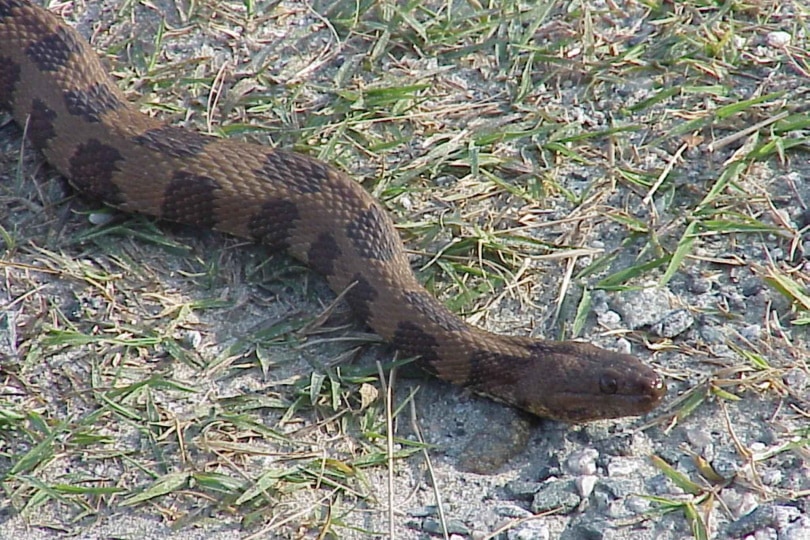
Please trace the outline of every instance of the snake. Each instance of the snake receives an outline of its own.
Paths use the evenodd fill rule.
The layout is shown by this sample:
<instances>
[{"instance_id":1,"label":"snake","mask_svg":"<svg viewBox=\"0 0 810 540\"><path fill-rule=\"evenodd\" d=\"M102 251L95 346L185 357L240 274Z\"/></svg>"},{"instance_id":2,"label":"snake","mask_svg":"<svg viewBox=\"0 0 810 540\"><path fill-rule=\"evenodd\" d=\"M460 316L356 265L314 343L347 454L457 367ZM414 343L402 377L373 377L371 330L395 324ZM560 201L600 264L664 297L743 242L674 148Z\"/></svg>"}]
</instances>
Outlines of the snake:
<instances>
[{"instance_id":1,"label":"snake","mask_svg":"<svg viewBox=\"0 0 810 540\"><path fill-rule=\"evenodd\" d=\"M202 133L169 124L144 114L131 104L103 66L88 41L56 15L28 0L0 0L0 107L7 109L43 158L81 194L123 211L223 232L284 251L322 276L335 293L343 296L356 317L403 355L415 358L426 371L440 379L541 417L571 423L643 415L657 406L667 393L663 377L636 357L578 341L557 341L492 333L471 325L432 296L417 279L394 223L385 208L347 173L304 154Z\"/></svg>"}]
</instances>

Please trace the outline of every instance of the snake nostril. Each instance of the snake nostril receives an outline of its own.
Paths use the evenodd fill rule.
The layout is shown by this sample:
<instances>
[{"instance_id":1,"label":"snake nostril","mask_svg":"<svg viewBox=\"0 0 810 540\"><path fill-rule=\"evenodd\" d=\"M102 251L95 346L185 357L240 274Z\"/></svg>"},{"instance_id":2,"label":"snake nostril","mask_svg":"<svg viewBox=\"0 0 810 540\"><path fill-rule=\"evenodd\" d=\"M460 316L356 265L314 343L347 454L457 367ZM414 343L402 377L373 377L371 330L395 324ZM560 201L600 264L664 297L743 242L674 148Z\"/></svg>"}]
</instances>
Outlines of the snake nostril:
<instances>
[{"instance_id":1,"label":"snake nostril","mask_svg":"<svg viewBox=\"0 0 810 540\"><path fill-rule=\"evenodd\" d=\"M599 384L601 393L606 394L616 394L618 390L618 384L617 379L613 377L608 375L603 375L600 379Z\"/></svg>"}]
</instances>

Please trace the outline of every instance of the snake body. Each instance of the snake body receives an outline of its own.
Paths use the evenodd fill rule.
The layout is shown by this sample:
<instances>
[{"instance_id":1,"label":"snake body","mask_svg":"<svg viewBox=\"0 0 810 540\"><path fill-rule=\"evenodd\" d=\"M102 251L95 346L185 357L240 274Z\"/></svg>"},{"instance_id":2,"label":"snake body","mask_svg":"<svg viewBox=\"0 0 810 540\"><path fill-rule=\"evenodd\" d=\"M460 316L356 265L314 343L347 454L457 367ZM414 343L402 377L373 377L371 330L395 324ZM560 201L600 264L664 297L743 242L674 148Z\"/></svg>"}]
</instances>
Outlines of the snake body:
<instances>
[{"instance_id":1,"label":"snake body","mask_svg":"<svg viewBox=\"0 0 810 540\"><path fill-rule=\"evenodd\" d=\"M291 152L209 136L165 124L143 114L131 106L84 39L55 15L26 0L0 0L0 105L10 110L19 126L24 126L29 140L78 191L127 212L136 212L195 226L211 228L284 250L324 276L333 291L343 295L358 318L405 355L419 357L422 366L437 377L538 415L571 422L636 415L648 412L661 401L666 389L661 376L634 357L578 342L560 342L496 335L471 326L440 304L415 278L393 222L378 202L350 177L317 160Z\"/></svg>"}]
</instances>

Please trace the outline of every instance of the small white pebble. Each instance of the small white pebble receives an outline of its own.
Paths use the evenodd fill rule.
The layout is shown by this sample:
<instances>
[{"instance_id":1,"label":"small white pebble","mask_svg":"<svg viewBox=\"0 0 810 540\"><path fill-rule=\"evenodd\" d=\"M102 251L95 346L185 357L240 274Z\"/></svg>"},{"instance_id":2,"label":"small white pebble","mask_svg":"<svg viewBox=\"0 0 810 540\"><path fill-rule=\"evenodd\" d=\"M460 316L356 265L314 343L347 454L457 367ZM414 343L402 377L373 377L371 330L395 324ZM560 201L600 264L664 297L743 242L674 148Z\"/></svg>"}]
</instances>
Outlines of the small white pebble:
<instances>
[{"instance_id":1,"label":"small white pebble","mask_svg":"<svg viewBox=\"0 0 810 540\"><path fill-rule=\"evenodd\" d=\"M404 209L409 211L412 210L414 205L412 200L410 196L406 194L401 196L400 195L399 201L401 205L402 205Z\"/></svg>"},{"instance_id":2,"label":"small white pebble","mask_svg":"<svg viewBox=\"0 0 810 540\"><path fill-rule=\"evenodd\" d=\"M97 226L101 225L105 225L109 223L114 219L114 215L112 213L100 212L94 212L89 214L88 220L92 224Z\"/></svg>"},{"instance_id":3,"label":"small white pebble","mask_svg":"<svg viewBox=\"0 0 810 540\"><path fill-rule=\"evenodd\" d=\"M762 472L761 477L763 484L770 486L774 486L779 484L782 482L783 476L782 471L778 469L769 469Z\"/></svg>"},{"instance_id":4,"label":"small white pebble","mask_svg":"<svg viewBox=\"0 0 810 540\"><path fill-rule=\"evenodd\" d=\"M187 344L196 350L201 345L203 340L202 335L199 331L193 330L188 330L183 337L183 341Z\"/></svg>"},{"instance_id":5,"label":"small white pebble","mask_svg":"<svg viewBox=\"0 0 810 540\"><path fill-rule=\"evenodd\" d=\"M755 441L749 446L749 450L753 452L761 452L767 449L767 445L759 441Z\"/></svg>"},{"instance_id":6,"label":"small white pebble","mask_svg":"<svg viewBox=\"0 0 810 540\"><path fill-rule=\"evenodd\" d=\"M777 531L770 527L766 527L763 529L757 530L754 534L745 536L745 540L777 540L778 536Z\"/></svg>"},{"instance_id":7,"label":"small white pebble","mask_svg":"<svg viewBox=\"0 0 810 540\"><path fill-rule=\"evenodd\" d=\"M593 475L578 476L575 482L579 494L583 499L587 499L592 493L594 488L597 481L597 476Z\"/></svg>"},{"instance_id":8,"label":"small white pebble","mask_svg":"<svg viewBox=\"0 0 810 540\"><path fill-rule=\"evenodd\" d=\"M791 40L791 36L789 33L782 31L774 31L767 34L766 38L766 42L770 47L775 48L782 48L790 44Z\"/></svg>"},{"instance_id":9,"label":"small white pebble","mask_svg":"<svg viewBox=\"0 0 810 540\"><path fill-rule=\"evenodd\" d=\"M761 325L756 324L752 324L754 325L749 325L744 328L741 333L748 341L755 342L759 341L762 331Z\"/></svg>"},{"instance_id":10,"label":"small white pebble","mask_svg":"<svg viewBox=\"0 0 810 540\"><path fill-rule=\"evenodd\" d=\"M566 466L571 473L577 475L594 475L596 472L596 459L598 458L599 454L597 450L591 448L587 448L582 450L573 452L566 460Z\"/></svg>"},{"instance_id":11,"label":"small white pebble","mask_svg":"<svg viewBox=\"0 0 810 540\"><path fill-rule=\"evenodd\" d=\"M737 506L736 510L738 516L744 516L749 514L758 508L758 502L756 496L750 493L744 493L741 497Z\"/></svg>"},{"instance_id":12,"label":"small white pebble","mask_svg":"<svg viewBox=\"0 0 810 540\"><path fill-rule=\"evenodd\" d=\"M598 323L602 326L611 329L617 328L621 326L621 318L619 314L614 311L610 310L603 313L599 313L597 316Z\"/></svg>"},{"instance_id":13,"label":"small white pebble","mask_svg":"<svg viewBox=\"0 0 810 540\"><path fill-rule=\"evenodd\" d=\"M632 346L629 340L623 338L619 338L615 344L615 351L625 354L632 354Z\"/></svg>"}]
</instances>

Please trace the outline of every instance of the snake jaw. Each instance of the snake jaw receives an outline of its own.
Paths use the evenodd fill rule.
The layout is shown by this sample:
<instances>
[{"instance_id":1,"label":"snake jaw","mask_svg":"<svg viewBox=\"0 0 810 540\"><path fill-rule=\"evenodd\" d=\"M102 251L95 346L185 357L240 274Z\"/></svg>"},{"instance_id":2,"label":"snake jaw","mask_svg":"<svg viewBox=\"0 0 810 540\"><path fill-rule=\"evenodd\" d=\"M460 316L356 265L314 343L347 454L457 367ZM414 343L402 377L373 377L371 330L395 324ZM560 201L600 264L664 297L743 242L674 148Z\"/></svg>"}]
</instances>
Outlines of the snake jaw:
<instances>
[{"instance_id":1,"label":"snake jaw","mask_svg":"<svg viewBox=\"0 0 810 540\"><path fill-rule=\"evenodd\" d=\"M523 408L539 416L570 423L582 423L591 421L643 415L654 409L661 401L666 392L666 386L661 377L656 374L652 377L646 376L638 377L619 386L617 391L605 392L599 389L599 380L604 374L597 378L584 381L584 386L558 385L552 390L546 393L539 405L536 399L520 399ZM596 393L590 390L597 388Z\"/></svg>"},{"instance_id":2,"label":"snake jaw","mask_svg":"<svg viewBox=\"0 0 810 540\"><path fill-rule=\"evenodd\" d=\"M592 394L572 393L558 393L556 402L565 405L558 409L568 411L565 416L556 419L574 423L580 423L595 420L619 418L629 416L639 416L647 413L654 409L661 401L666 393L666 385L660 376L655 373L653 377L645 376L635 378L627 385L626 392L605 393L601 391L596 397Z\"/></svg>"},{"instance_id":3,"label":"snake jaw","mask_svg":"<svg viewBox=\"0 0 810 540\"><path fill-rule=\"evenodd\" d=\"M533 341L524 344L529 351L529 356L512 361L519 363L518 375L510 380L501 379L497 387L493 386L494 374L488 379L489 390L482 392L538 416L571 423L577 423L645 414L657 406L666 394L666 384L660 375L633 356L601 349L586 343Z\"/></svg>"}]
</instances>

